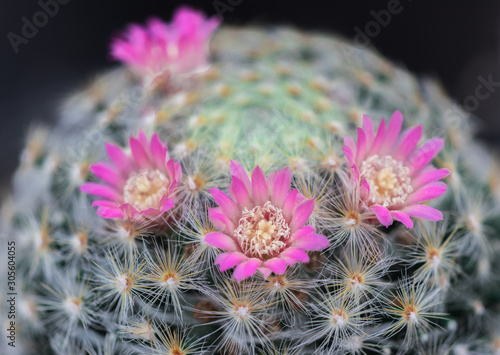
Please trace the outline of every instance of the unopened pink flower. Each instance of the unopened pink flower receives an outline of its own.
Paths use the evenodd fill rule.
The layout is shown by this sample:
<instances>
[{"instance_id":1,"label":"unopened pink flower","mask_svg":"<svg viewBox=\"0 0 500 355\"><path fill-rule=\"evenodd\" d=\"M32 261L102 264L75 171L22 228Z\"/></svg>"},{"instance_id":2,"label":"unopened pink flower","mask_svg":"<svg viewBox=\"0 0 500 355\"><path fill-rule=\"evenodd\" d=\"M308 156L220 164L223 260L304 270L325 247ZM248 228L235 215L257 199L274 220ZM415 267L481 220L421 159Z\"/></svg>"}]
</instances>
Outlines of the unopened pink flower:
<instances>
[{"instance_id":1,"label":"unopened pink flower","mask_svg":"<svg viewBox=\"0 0 500 355\"><path fill-rule=\"evenodd\" d=\"M97 214L105 218L136 219L154 221L161 217L175 205L175 199L173 195L178 184L181 180L182 171L179 163L169 157L166 144L162 143L156 133L149 140L141 130L136 138L130 137L129 143L130 147L130 153L125 152L119 147L110 143L106 143L106 149L111 162L100 162L90 166L90 171L104 182L103 183L87 182L80 187L81 191L101 198L93 202L93 206L98 206Z\"/></svg>"},{"instance_id":2,"label":"unopened pink flower","mask_svg":"<svg viewBox=\"0 0 500 355\"><path fill-rule=\"evenodd\" d=\"M413 227L412 217L435 221L443 219L442 213L438 210L421 203L442 196L446 191L447 187L444 182L438 181L451 173L446 169L437 169L430 163L443 147L444 143L443 139L433 138L416 148L422 135L422 126L413 127L401 133L403 118L402 113L396 110L387 125L383 118L375 134L372 119L367 116L363 116L363 127L358 129L358 137L357 144L351 137L344 137L344 152L351 165L352 178L356 182L363 193L365 205L386 228L392 224L394 219L400 221L409 228Z\"/></svg>"},{"instance_id":3,"label":"unopened pink flower","mask_svg":"<svg viewBox=\"0 0 500 355\"><path fill-rule=\"evenodd\" d=\"M220 22L216 17L206 19L203 13L187 7L181 7L175 12L171 23L166 23L157 18L151 18L144 27L136 24L130 25L126 32L113 40L111 46L111 56L115 59L122 61L143 76L167 73L180 74L189 73L203 68L207 65L208 47L208 41L215 29L219 26Z\"/></svg>"},{"instance_id":4,"label":"unopened pink flower","mask_svg":"<svg viewBox=\"0 0 500 355\"><path fill-rule=\"evenodd\" d=\"M272 273L283 274L288 267L298 262L309 262L307 251L324 249L330 244L325 236L315 233L315 227L306 224L315 207L315 199L308 200L295 189L291 190L291 172L288 167L272 173L267 178L259 166L254 169L250 179L240 163L232 161L230 165L232 180L228 188L228 195L216 188L209 190L219 207L208 210L210 218L219 231L210 233L205 236L205 242L212 246L226 251L216 257L215 263L223 271L235 267L234 278L239 281L255 274L258 269L266 278Z\"/></svg>"}]
</instances>

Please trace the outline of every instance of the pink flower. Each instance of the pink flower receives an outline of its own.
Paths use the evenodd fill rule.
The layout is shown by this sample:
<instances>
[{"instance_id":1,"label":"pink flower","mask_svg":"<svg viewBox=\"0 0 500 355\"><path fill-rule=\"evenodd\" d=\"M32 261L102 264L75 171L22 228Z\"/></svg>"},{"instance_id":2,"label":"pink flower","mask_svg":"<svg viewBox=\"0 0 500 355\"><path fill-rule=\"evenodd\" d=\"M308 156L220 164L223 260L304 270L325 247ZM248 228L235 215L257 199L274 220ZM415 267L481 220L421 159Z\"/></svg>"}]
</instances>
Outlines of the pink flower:
<instances>
[{"instance_id":1,"label":"pink flower","mask_svg":"<svg viewBox=\"0 0 500 355\"><path fill-rule=\"evenodd\" d=\"M145 135L141 130L136 138L130 137L129 142L131 153L126 153L119 147L110 143L106 143L106 151L112 163L100 162L90 166L90 171L105 183L88 182L79 187L82 192L98 196L100 200L94 201L93 205L98 207L97 214L105 218L135 219L146 220L154 220L160 217L174 206L175 202L173 194L177 185L181 180L181 169L180 164L169 157L166 144L162 143L155 132L149 142Z\"/></svg>"},{"instance_id":2,"label":"pink flower","mask_svg":"<svg viewBox=\"0 0 500 355\"><path fill-rule=\"evenodd\" d=\"M437 169L429 164L443 147L444 141L439 138L433 138L424 143L420 148L416 149L422 134L422 126L407 129L400 135L403 119L402 113L396 110L386 128L385 119L381 120L377 133L375 135L372 118L363 116L363 127L358 129L358 143L349 137L344 137L344 151L348 160L352 165L351 171L353 180L359 185L363 193L366 207L370 210L383 225L387 227L393 223L393 219L400 221L409 228L413 227L412 217L435 221L443 219L442 212L421 203L438 197L444 194L447 188L445 183L438 181L451 173L446 169Z\"/></svg>"},{"instance_id":3,"label":"pink flower","mask_svg":"<svg viewBox=\"0 0 500 355\"><path fill-rule=\"evenodd\" d=\"M229 196L215 187L209 191L219 207L208 210L211 220L221 231L206 234L205 241L210 245L225 251L216 257L215 264L220 266L220 271L224 271L236 266L233 276L237 281L253 276L258 269L266 278L272 273L283 274L287 268L297 262L309 262L307 251L320 250L330 245L326 237L315 233L315 228L306 224L315 207L315 199L306 200L296 189L290 191L291 185L291 171L287 168L272 173L267 179L259 165L254 169L250 179L241 165L237 162L232 161L230 166L232 181L228 188Z\"/></svg>"},{"instance_id":4,"label":"pink flower","mask_svg":"<svg viewBox=\"0 0 500 355\"><path fill-rule=\"evenodd\" d=\"M188 73L203 68L207 63L208 39L221 22L217 18L205 19L204 14L187 7L181 7L175 13L171 24L165 23L155 17L148 21L145 27L135 24L130 25L126 32L113 40L111 46L111 56L115 59L122 61L143 76L167 72L174 73Z\"/></svg>"}]
</instances>

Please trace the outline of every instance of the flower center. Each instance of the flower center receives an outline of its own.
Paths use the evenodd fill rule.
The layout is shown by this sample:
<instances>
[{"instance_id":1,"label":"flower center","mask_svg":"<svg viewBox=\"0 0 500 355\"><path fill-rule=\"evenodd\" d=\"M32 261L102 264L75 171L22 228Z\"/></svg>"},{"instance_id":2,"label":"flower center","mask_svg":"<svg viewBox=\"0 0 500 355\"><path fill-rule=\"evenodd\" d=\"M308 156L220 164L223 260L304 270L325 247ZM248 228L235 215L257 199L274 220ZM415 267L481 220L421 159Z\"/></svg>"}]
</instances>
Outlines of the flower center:
<instances>
[{"instance_id":1,"label":"flower center","mask_svg":"<svg viewBox=\"0 0 500 355\"><path fill-rule=\"evenodd\" d=\"M366 179L370 187L370 201L375 204L379 204L385 207L404 204L408 196L413 190L410 177L410 170L401 163L390 156L379 157L378 155L373 155L367 159L362 163L360 171L361 179Z\"/></svg>"},{"instance_id":2,"label":"flower center","mask_svg":"<svg viewBox=\"0 0 500 355\"><path fill-rule=\"evenodd\" d=\"M234 234L240 243L241 247L246 254L253 257L266 258L278 255L286 246L285 242L290 236L290 229L282 213L282 210L272 205L269 200L262 206L256 206L251 210L245 209L239 222Z\"/></svg>"},{"instance_id":3,"label":"flower center","mask_svg":"<svg viewBox=\"0 0 500 355\"><path fill-rule=\"evenodd\" d=\"M152 207L155 208L159 207L160 201L167 191L170 182L168 178L158 170L147 171L130 177L127 182L124 188L124 198L125 202L130 204L139 211L141 211Z\"/></svg>"}]
</instances>

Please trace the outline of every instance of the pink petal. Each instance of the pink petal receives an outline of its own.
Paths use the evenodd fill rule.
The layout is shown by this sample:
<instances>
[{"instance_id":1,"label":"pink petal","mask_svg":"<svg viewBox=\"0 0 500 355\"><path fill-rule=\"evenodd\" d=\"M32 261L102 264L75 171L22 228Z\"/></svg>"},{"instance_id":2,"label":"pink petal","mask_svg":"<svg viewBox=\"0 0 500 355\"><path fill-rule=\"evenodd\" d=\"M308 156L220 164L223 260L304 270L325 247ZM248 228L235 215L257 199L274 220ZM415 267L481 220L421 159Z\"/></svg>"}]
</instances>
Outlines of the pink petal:
<instances>
[{"instance_id":1,"label":"pink petal","mask_svg":"<svg viewBox=\"0 0 500 355\"><path fill-rule=\"evenodd\" d=\"M292 241L308 235L312 233L314 233L315 229L313 226L309 225L307 226L305 226L296 231L292 234L291 239Z\"/></svg>"},{"instance_id":2,"label":"pink petal","mask_svg":"<svg viewBox=\"0 0 500 355\"><path fill-rule=\"evenodd\" d=\"M406 202L409 205L417 204L421 202L433 199L439 197L445 193L447 189L447 185L445 183L437 181L439 182L434 182L429 184L425 186L421 189L417 191L412 193L408 198Z\"/></svg>"},{"instance_id":3,"label":"pink petal","mask_svg":"<svg viewBox=\"0 0 500 355\"><path fill-rule=\"evenodd\" d=\"M154 164L157 168L163 168L166 164L167 158L168 160L167 153L167 149L162 143L159 138L157 132L152 135L150 146L150 150Z\"/></svg>"},{"instance_id":4,"label":"pink petal","mask_svg":"<svg viewBox=\"0 0 500 355\"><path fill-rule=\"evenodd\" d=\"M247 278L255 274L255 273L257 269L262 263L262 261L258 259L252 258L239 264L235 269L233 276L237 281Z\"/></svg>"},{"instance_id":5,"label":"pink petal","mask_svg":"<svg viewBox=\"0 0 500 355\"><path fill-rule=\"evenodd\" d=\"M352 163L356 162L354 161L357 151L357 147L355 142L352 138L348 136L343 136L345 146L344 147L344 151L346 154L347 159ZM348 150L345 149L348 148Z\"/></svg>"},{"instance_id":6,"label":"pink petal","mask_svg":"<svg viewBox=\"0 0 500 355\"><path fill-rule=\"evenodd\" d=\"M432 170L426 172L418 175L412 182L413 188L417 189L427 184L444 178L450 174L450 171L447 169L436 169L432 168Z\"/></svg>"},{"instance_id":7,"label":"pink petal","mask_svg":"<svg viewBox=\"0 0 500 355\"><path fill-rule=\"evenodd\" d=\"M227 234L232 235L234 231L234 226L233 222L224 214L222 212L221 214L219 209L209 208L209 217L213 224L218 228L227 232Z\"/></svg>"},{"instance_id":8,"label":"pink petal","mask_svg":"<svg viewBox=\"0 0 500 355\"><path fill-rule=\"evenodd\" d=\"M330 244L328 240L325 236L313 233L296 239L293 243L292 246L308 251L320 250L325 248L329 246Z\"/></svg>"},{"instance_id":9,"label":"pink petal","mask_svg":"<svg viewBox=\"0 0 500 355\"><path fill-rule=\"evenodd\" d=\"M135 209L131 204L127 203L120 205L120 210L123 212L124 216L129 216L127 217L133 218L141 214L140 213L140 212Z\"/></svg>"},{"instance_id":10,"label":"pink petal","mask_svg":"<svg viewBox=\"0 0 500 355\"><path fill-rule=\"evenodd\" d=\"M295 188L289 192L289 193L287 197L283 206L283 214L289 223L291 219L295 208L295 203L297 198L298 192Z\"/></svg>"},{"instance_id":11,"label":"pink petal","mask_svg":"<svg viewBox=\"0 0 500 355\"><path fill-rule=\"evenodd\" d=\"M162 201L161 200L161 205L160 212L165 212L171 209L175 206L174 201L175 200L171 198L167 198Z\"/></svg>"},{"instance_id":12,"label":"pink petal","mask_svg":"<svg viewBox=\"0 0 500 355\"><path fill-rule=\"evenodd\" d=\"M147 137L143 130L140 130L137 136L137 139L143 147L144 150L147 151L148 151L149 146L149 142Z\"/></svg>"},{"instance_id":13,"label":"pink petal","mask_svg":"<svg viewBox=\"0 0 500 355\"><path fill-rule=\"evenodd\" d=\"M356 162L360 162L364 158L366 151L367 146L366 141L366 137L364 131L360 128L358 126L357 130L358 138L357 149Z\"/></svg>"},{"instance_id":14,"label":"pink petal","mask_svg":"<svg viewBox=\"0 0 500 355\"><path fill-rule=\"evenodd\" d=\"M397 211L391 211L391 216L396 220L401 222L407 227L411 230L413 226L413 222L407 214L403 212Z\"/></svg>"},{"instance_id":15,"label":"pink petal","mask_svg":"<svg viewBox=\"0 0 500 355\"><path fill-rule=\"evenodd\" d=\"M377 218L383 226L384 225L386 228L393 223L393 220L390 214L388 209L380 205L374 205L370 207L370 211L374 212Z\"/></svg>"},{"instance_id":16,"label":"pink petal","mask_svg":"<svg viewBox=\"0 0 500 355\"><path fill-rule=\"evenodd\" d=\"M116 188L122 188L126 182L121 173L117 172L111 164L100 162L90 166L89 169L94 175Z\"/></svg>"},{"instance_id":17,"label":"pink petal","mask_svg":"<svg viewBox=\"0 0 500 355\"><path fill-rule=\"evenodd\" d=\"M272 272L272 270L266 267L259 267L258 270L259 271L262 273L264 278L268 278Z\"/></svg>"},{"instance_id":18,"label":"pink petal","mask_svg":"<svg viewBox=\"0 0 500 355\"><path fill-rule=\"evenodd\" d=\"M383 145L382 146L381 153L390 153L399 137L402 126L403 121L403 117L400 111L395 111L392 116L387 128Z\"/></svg>"},{"instance_id":19,"label":"pink petal","mask_svg":"<svg viewBox=\"0 0 500 355\"><path fill-rule=\"evenodd\" d=\"M215 262L214 263L215 265L219 265L221 273L247 260L249 258L248 257L241 253L237 252L232 252L230 253L222 253L216 256Z\"/></svg>"},{"instance_id":20,"label":"pink petal","mask_svg":"<svg viewBox=\"0 0 500 355\"><path fill-rule=\"evenodd\" d=\"M248 191L252 191L252 185L247 173L240 163L236 161L230 161L230 172L232 176L237 176L245 185Z\"/></svg>"},{"instance_id":21,"label":"pink petal","mask_svg":"<svg viewBox=\"0 0 500 355\"><path fill-rule=\"evenodd\" d=\"M343 150L347 159L351 164L355 164L354 157L352 150L346 145L343 148Z\"/></svg>"},{"instance_id":22,"label":"pink petal","mask_svg":"<svg viewBox=\"0 0 500 355\"><path fill-rule=\"evenodd\" d=\"M366 201L369 199L370 193L370 187L366 179L365 179L361 182L360 189L360 198L362 201Z\"/></svg>"},{"instance_id":23,"label":"pink petal","mask_svg":"<svg viewBox=\"0 0 500 355\"><path fill-rule=\"evenodd\" d=\"M256 166L253 171L251 179L252 187L252 193L253 199L255 204L260 206L264 205L266 201L268 201L269 197L269 193L265 175L260 167Z\"/></svg>"},{"instance_id":24,"label":"pink petal","mask_svg":"<svg viewBox=\"0 0 500 355\"><path fill-rule=\"evenodd\" d=\"M98 183L88 182L80 186L80 190L85 193L102 197L114 201L121 201L122 197L116 190L111 187L107 185L102 184Z\"/></svg>"},{"instance_id":25,"label":"pink petal","mask_svg":"<svg viewBox=\"0 0 500 355\"><path fill-rule=\"evenodd\" d=\"M314 210L315 206L315 199L310 199L298 206L294 212L290 226L293 231L297 230L303 227L310 217Z\"/></svg>"},{"instance_id":26,"label":"pink petal","mask_svg":"<svg viewBox=\"0 0 500 355\"><path fill-rule=\"evenodd\" d=\"M291 170L288 168L284 168L276 173L273 185L272 186L272 201L275 206L282 208L291 187Z\"/></svg>"},{"instance_id":27,"label":"pink petal","mask_svg":"<svg viewBox=\"0 0 500 355\"><path fill-rule=\"evenodd\" d=\"M268 175L266 181L269 191L273 191L274 184L279 170L275 170L277 171L274 171Z\"/></svg>"},{"instance_id":28,"label":"pink petal","mask_svg":"<svg viewBox=\"0 0 500 355\"><path fill-rule=\"evenodd\" d=\"M379 153L379 152L384 142L385 136L385 122L384 118L382 118L375 138L372 146L370 149L370 155L380 154Z\"/></svg>"},{"instance_id":29,"label":"pink petal","mask_svg":"<svg viewBox=\"0 0 500 355\"><path fill-rule=\"evenodd\" d=\"M394 157L398 160L404 161L413 151L416 147L422 135L422 130L423 130L421 125L410 129L406 132L404 134L399 145L396 150Z\"/></svg>"},{"instance_id":30,"label":"pink petal","mask_svg":"<svg viewBox=\"0 0 500 355\"><path fill-rule=\"evenodd\" d=\"M299 194L298 192L297 197L295 201L295 205L298 206L304 202L308 200L308 198L307 198L300 193Z\"/></svg>"},{"instance_id":31,"label":"pink petal","mask_svg":"<svg viewBox=\"0 0 500 355\"><path fill-rule=\"evenodd\" d=\"M180 164L180 162L175 162L174 159L171 159L167 161L167 165L166 166L169 177L171 179L171 183L169 187L169 194L173 194L178 185L182 178L182 170Z\"/></svg>"},{"instance_id":32,"label":"pink petal","mask_svg":"<svg viewBox=\"0 0 500 355\"><path fill-rule=\"evenodd\" d=\"M230 188L233 193L235 197L237 202L241 208L245 208L245 207L249 208L251 204L250 199L250 197L247 189L243 182L236 176L233 176Z\"/></svg>"},{"instance_id":33,"label":"pink petal","mask_svg":"<svg viewBox=\"0 0 500 355\"><path fill-rule=\"evenodd\" d=\"M162 213L156 208L153 207L142 210L140 210L139 213L141 215L149 218L150 219L154 219L161 218Z\"/></svg>"},{"instance_id":34,"label":"pink petal","mask_svg":"<svg viewBox=\"0 0 500 355\"><path fill-rule=\"evenodd\" d=\"M414 175L424 168L427 164L431 162L434 157L440 152L444 145L444 140L439 138L433 138L428 141L420 148L411 155L408 161L412 175Z\"/></svg>"},{"instance_id":35,"label":"pink petal","mask_svg":"<svg viewBox=\"0 0 500 355\"><path fill-rule=\"evenodd\" d=\"M352 165L351 166L351 180L356 184L358 184L360 180L360 175L358 167L354 164Z\"/></svg>"},{"instance_id":36,"label":"pink petal","mask_svg":"<svg viewBox=\"0 0 500 355\"><path fill-rule=\"evenodd\" d=\"M232 238L225 234L217 232L213 232L206 235L205 234L204 240L205 242L213 247L232 252L237 251L237 247L235 242Z\"/></svg>"},{"instance_id":37,"label":"pink petal","mask_svg":"<svg viewBox=\"0 0 500 355\"><path fill-rule=\"evenodd\" d=\"M407 214L408 216L413 217L419 218L432 221L438 221L443 219L443 217L442 213L438 210L434 208L424 205L414 205L404 209L403 212Z\"/></svg>"},{"instance_id":38,"label":"pink petal","mask_svg":"<svg viewBox=\"0 0 500 355\"><path fill-rule=\"evenodd\" d=\"M363 123L362 127L366 137L366 141L367 149L370 149L374 139L374 131L373 122L371 118L367 115L363 115Z\"/></svg>"},{"instance_id":39,"label":"pink petal","mask_svg":"<svg viewBox=\"0 0 500 355\"><path fill-rule=\"evenodd\" d=\"M148 154L145 150L142 144L136 139L132 137L130 137L129 142L132 153L133 156L135 161L141 169L150 169L151 167L151 163Z\"/></svg>"},{"instance_id":40,"label":"pink petal","mask_svg":"<svg viewBox=\"0 0 500 355\"><path fill-rule=\"evenodd\" d=\"M123 218L123 212L118 208L99 207L97 211L97 214L104 218L108 219L119 218Z\"/></svg>"},{"instance_id":41,"label":"pink petal","mask_svg":"<svg viewBox=\"0 0 500 355\"><path fill-rule=\"evenodd\" d=\"M217 188L210 188L209 191L217 204L219 205L224 214L230 218L234 223L236 223L241 212L234 201L231 199L223 192Z\"/></svg>"},{"instance_id":42,"label":"pink petal","mask_svg":"<svg viewBox=\"0 0 500 355\"><path fill-rule=\"evenodd\" d=\"M112 208L119 207L119 203L118 205L115 201L103 200L97 200L92 203L92 207L105 207Z\"/></svg>"},{"instance_id":43,"label":"pink petal","mask_svg":"<svg viewBox=\"0 0 500 355\"><path fill-rule=\"evenodd\" d=\"M284 274L286 270L287 266L287 265L286 261L280 258L273 258L263 263L264 267L266 267L270 269L276 274Z\"/></svg>"},{"instance_id":44,"label":"pink petal","mask_svg":"<svg viewBox=\"0 0 500 355\"><path fill-rule=\"evenodd\" d=\"M299 248L292 247L287 249L280 254L280 258L284 258L285 260L289 259L294 262L296 261L305 262L305 263L309 262L309 257L307 253L303 250ZM286 262L290 265L289 261Z\"/></svg>"},{"instance_id":45,"label":"pink petal","mask_svg":"<svg viewBox=\"0 0 500 355\"><path fill-rule=\"evenodd\" d=\"M128 177L129 173L134 170L134 167L130 161L129 157L123 152L121 148L115 145L110 143L106 143L106 150L108 155L114 164L120 171L124 177Z\"/></svg>"},{"instance_id":46,"label":"pink petal","mask_svg":"<svg viewBox=\"0 0 500 355\"><path fill-rule=\"evenodd\" d=\"M174 174L175 180L177 182L181 181L182 177L182 170L180 162L176 162L174 167L175 171L175 176Z\"/></svg>"}]
</instances>

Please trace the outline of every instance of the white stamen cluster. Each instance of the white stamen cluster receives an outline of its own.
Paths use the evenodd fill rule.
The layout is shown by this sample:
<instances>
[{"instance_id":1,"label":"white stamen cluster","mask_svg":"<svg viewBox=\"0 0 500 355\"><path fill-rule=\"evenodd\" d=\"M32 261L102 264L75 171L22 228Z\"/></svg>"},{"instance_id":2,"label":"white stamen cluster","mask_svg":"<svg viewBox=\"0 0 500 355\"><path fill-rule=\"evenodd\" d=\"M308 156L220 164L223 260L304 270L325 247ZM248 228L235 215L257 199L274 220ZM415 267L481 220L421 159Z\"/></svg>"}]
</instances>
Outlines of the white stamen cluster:
<instances>
[{"instance_id":1,"label":"white stamen cluster","mask_svg":"<svg viewBox=\"0 0 500 355\"><path fill-rule=\"evenodd\" d=\"M408 322L415 324L419 322L419 319L417 313L414 311L407 311L406 318Z\"/></svg>"},{"instance_id":2,"label":"white stamen cluster","mask_svg":"<svg viewBox=\"0 0 500 355\"><path fill-rule=\"evenodd\" d=\"M82 303L80 299L72 298L68 298L63 301L63 303L67 313L70 318L77 318L80 316L82 305Z\"/></svg>"},{"instance_id":3,"label":"white stamen cluster","mask_svg":"<svg viewBox=\"0 0 500 355\"><path fill-rule=\"evenodd\" d=\"M239 305L235 311L235 314L240 318L246 318L248 314L249 310L249 308L248 306L244 306L240 305L240 307Z\"/></svg>"},{"instance_id":4,"label":"white stamen cluster","mask_svg":"<svg viewBox=\"0 0 500 355\"><path fill-rule=\"evenodd\" d=\"M116 283L121 292L126 292L130 289L131 283L129 278L125 275L119 275L116 279Z\"/></svg>"},{"instance_id":5,"label":"white stamen cluster","mask_svg":"<svg viewBox=\"0 0 500 355\"><path fill-rule=\"evenodd\" d=\"M188 178L187 184L189 189L189 190L193 191L197 189L198 187L194 180L190 175Z\"/></svg>"},{"instance_id":6,"label":"white stamen cluster","mask_svg":"<svg viewBox=\"0 0 500 355\"><path fill-rule=\"evenodd\" d=\"M401 163L390 156L379 157L378 155L373 155L367 159L362 163L360 171L361 179L366 179L370 187L370 201L385 207L404 204L409 194L413 192L413 188L411 184L410 174L410 170Z\"/></svg>"},{"instance_id":7,"label":"white stamen cluster","mask_svg":"<svg viewBox=\"0 0 500 355\"><path fill-rule=\"evenodd\" d=\"M151 341L154 337L154 331L149 321L142 321L138 322L134 321L127 324L129 325L123 327L121 332L133 338L136 338L148 341Z\"/></svg>"},{"instance_id":8,"label":"white stamen cluster","mask_svg":"<svg viewBox=\"0 0 500 355\"><path fill-rule=\"evenodd\" d=\"M361 349L363 349L363 337L354 335L344 341L343 341L342 345L343 349L347 351L355 354L358 353L362 353Z\"/></svg>"},{"instance_id":9,"label":"white stamen cluster","mask_svg":"<svg viewBox=\"0 0 500 355\"><path fill-rule=\"evenodd\" d=\"M338 310L333 310L331 316L331 322L333 327L340 328L344 327L344 326L346 322L346 316L342 311Z\"/></svg>"},{"instance_id":10,"label":"white stamen cluster","mask_svg":"<svg viewBox=\"0 0 500 355\"><path fill-rule=\"evenodd\" d=\"M272 205L269 200L262 206L257 206L250 210L245 208L239 221L238 228L233 233L240 243L241 247L247 255L261 258L274 256L280 253L286 246L285 242L290 236L290 228L283 215L282 210Z\"/></svg>"},{"instance_id":11,"label":"white stamen cluster","mask_svg":"<svg viewBox=\"0 0 500 355\"><path fill-rule=\"evenodd\" d=\"M171 289L171 290L176 288L177 286L177 282L174 277L170 276L164 280L166 281L161 282L161 286L165 287L166 288Z\"/></svg>"},{"instance_id":12,"label":"white stamen cluster","mask_svg":"<svg viewBox=\"0 0 500 355\"><path fill-rule=\"evenodd\" d=\"M356 275L352 275L347 285L347 288L354 291L361 290L363 287L363 279L361 275L355 274Z\"/></svg>"},{"instance_id":13,"label":"white stamen cluster","mask_svg":"<svg viewBox=\"0 0 500 355\"><path fill-rule=\"evenodd\" d=\"M139 211L145 210L152 207L157 208L161 199L166 193L170 184L169 179L164 174L157 170L152 171L146 171L130 177L125 185L123 193L125 202L130 204Z\"/></svg>"}]
</instances>

